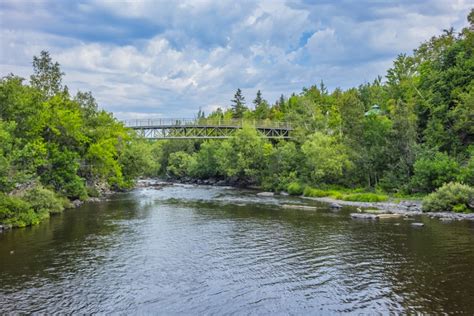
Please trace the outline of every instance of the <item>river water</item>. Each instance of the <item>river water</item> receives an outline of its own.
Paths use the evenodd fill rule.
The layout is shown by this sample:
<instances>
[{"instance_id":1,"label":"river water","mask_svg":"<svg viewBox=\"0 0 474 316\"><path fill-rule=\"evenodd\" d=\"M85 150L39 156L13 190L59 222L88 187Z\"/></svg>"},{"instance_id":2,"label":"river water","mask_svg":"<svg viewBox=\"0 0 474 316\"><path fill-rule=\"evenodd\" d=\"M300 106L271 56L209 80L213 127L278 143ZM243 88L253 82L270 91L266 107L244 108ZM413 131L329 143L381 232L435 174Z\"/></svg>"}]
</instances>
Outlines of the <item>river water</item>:
<instances>
[{"instance_id":1,"label":"river water","mask_svg":"<svg viewBox=\"0 0 474 316\"><path fill-rule=\"evenodd\" d=\"M443 313L474 313L474 225L471 221L446 223L424 217L415 220L426 223L422 228L411 226L412 221L401 219L381 220L377 222L352 220L348 214L354 209L346 208L336 212L317 202L288 197L260 197L253 191L219 187L173 185L160 189L144 188L113 196L108 202L89 203L77 209L67 211L35 227L14 230L0 235L0 312L79 313L109 313L130 314L139 313L180 314L285 314L403 312ZM283 204L303 204L320 206L317 210L284 209Z\"/></svg>"}]
</instances>

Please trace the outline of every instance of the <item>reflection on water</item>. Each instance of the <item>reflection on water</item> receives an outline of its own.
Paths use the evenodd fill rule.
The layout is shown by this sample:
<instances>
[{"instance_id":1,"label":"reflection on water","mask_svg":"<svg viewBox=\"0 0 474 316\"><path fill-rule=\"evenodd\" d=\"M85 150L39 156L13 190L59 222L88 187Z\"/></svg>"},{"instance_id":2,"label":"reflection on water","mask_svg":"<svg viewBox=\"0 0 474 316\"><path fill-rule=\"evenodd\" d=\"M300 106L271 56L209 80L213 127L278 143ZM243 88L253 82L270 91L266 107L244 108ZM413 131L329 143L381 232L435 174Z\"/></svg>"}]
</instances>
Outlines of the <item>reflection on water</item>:
<instances>
[{"instance_id":1,"label":"reflection on water","mask_svg":"<svg viewBox=\"0 0 474 316\"><path fill-rule=\"evenodd\" d=\"M427 226L420 228L410 227L410 222L402 219L376 222L354 221L349 218L350 208L335 212L323 207L315 211L284 209L282 204L313 203L289 197L256 197L255 192L224 188L183 186L170 186L160 190L138 189L130 193L117 195L109 202L92 203L52 218L49 222L30 228L16 230L0 235L0 312L62 312L66 313L131 312L160 312L164 314L284 313L305 314L312 312L423 312L427 313L456 312L474 314L474 224L467 222L444 223L421 217Z\"/></svg>"}]
</instances>

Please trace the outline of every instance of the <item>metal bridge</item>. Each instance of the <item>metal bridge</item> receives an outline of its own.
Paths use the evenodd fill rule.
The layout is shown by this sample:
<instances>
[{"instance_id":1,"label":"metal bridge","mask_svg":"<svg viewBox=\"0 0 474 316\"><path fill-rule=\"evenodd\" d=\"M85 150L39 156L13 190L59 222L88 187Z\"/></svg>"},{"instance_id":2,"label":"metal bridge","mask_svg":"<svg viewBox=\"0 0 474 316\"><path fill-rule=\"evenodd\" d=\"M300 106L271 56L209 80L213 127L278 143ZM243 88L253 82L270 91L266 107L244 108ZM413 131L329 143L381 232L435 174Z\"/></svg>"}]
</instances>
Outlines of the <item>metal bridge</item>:
<instances>
[{"instance_id":1,"label":"metal bridge","mask_svg":"<svg viewBox=\"0 0 474 316\"><path fill-rule=\"evenodd\" d=\"M134 129L142 136L148 139L224 139L233 136L235 132L245 126L249 126L255 128L261 133L262 137L273 139L286 139L290 138L291 126L288 122L283 122L267 120L249 120L233 119L229 120L219 119L142 119L138 120L129 120L123 121L126 127Z\"/></svg>"}]
</instances>

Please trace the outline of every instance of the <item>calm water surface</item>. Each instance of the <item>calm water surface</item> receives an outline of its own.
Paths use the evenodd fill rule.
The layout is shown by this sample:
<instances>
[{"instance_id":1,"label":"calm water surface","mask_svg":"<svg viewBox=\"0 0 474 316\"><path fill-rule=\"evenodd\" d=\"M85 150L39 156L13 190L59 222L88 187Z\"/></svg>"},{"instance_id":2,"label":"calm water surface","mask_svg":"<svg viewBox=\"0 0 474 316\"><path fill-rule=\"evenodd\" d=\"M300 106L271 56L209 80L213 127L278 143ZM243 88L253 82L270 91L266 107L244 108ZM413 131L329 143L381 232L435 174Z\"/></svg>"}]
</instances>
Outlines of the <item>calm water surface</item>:
<instances>
[{"instance_id":1,"label":"calm water surface","mask_svg":"<svg viewBox=\"0 0 474 316\"><path fill-rule=\"evenodd\" d=\"M467 222L444 223L423 217L418 219L427 225L422 228L410 227L410 221L401 219L373 222L350 220L350 208L334 212L315 202L286 197L256 197L255 192L215 187L171 186L160 189L138 189L129 193L116 195L108 202L90 203L78 209L68 211L36 227L16 230L0 235L0 312L79 313L98 313L223 314L278 314L403 312L448 313L474 313L474 224ZM281 204L302 204L321 206L317 211L285 209Z\"/></svg>"}]
</instances>

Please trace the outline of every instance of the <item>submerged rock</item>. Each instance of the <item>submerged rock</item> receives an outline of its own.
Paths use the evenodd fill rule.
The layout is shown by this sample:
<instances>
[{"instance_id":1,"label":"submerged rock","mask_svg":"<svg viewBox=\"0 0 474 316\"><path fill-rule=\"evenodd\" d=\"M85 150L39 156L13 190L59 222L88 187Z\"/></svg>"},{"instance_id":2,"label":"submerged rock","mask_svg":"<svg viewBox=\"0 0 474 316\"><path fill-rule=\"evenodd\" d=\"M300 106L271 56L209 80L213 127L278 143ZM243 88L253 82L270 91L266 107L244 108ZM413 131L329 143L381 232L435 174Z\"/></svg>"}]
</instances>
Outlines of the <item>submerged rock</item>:
<instances>
[{"instance_id":1,"label":"submerged rock","mask_svg":"<svg viewBox=\"0 0 474 316\"><path fill-rule=\"evenodd\" d=\"M378 216L374 214L364 213L352 213L350 214L351 218L356 219L374 220L377 220L378 218Z\"/></svg>"}]
</instances>

